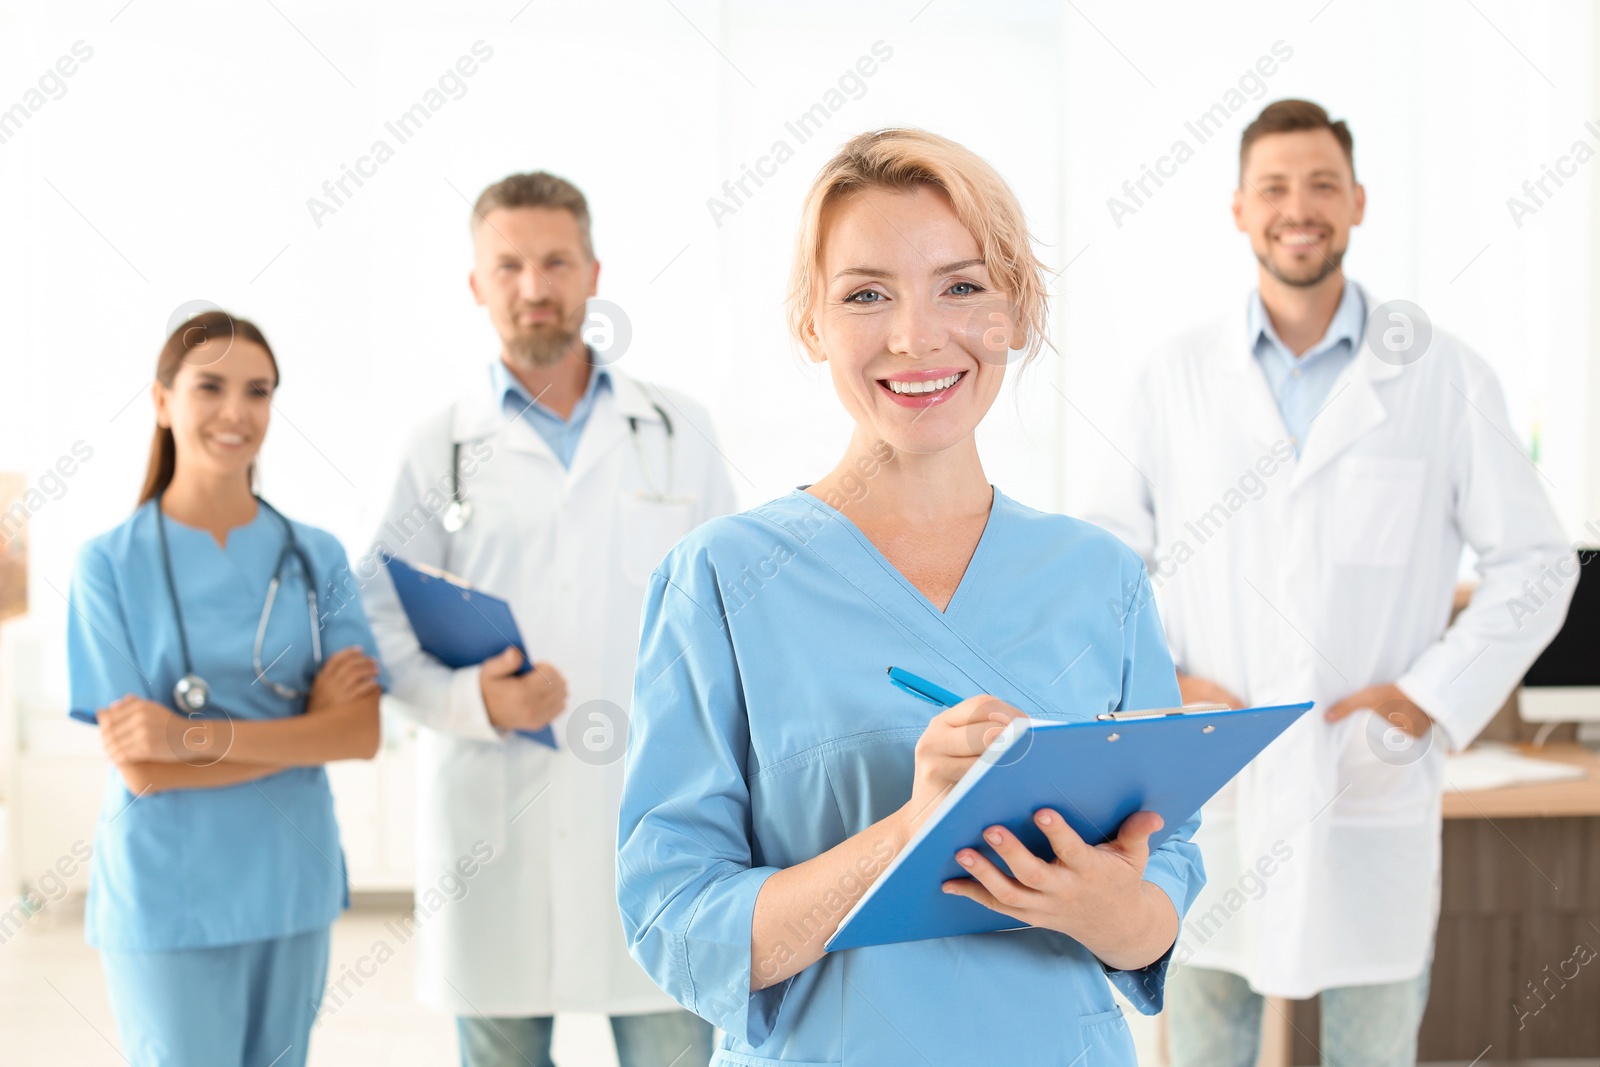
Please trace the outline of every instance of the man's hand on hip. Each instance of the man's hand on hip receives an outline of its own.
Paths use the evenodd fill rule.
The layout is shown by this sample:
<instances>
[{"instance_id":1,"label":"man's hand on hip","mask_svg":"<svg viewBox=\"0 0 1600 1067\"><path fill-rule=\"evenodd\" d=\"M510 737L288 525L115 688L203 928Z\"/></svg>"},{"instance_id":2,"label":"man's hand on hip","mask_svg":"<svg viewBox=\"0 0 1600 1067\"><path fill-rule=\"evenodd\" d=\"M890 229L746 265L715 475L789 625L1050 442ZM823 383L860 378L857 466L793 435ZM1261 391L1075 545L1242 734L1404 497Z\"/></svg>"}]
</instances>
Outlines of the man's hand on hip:
<instances>
[{"instance_id":1,"label":"man's hand on hip","mask_svg":"<svg viewBox=\"0 0 1600 1067\"><path fill-rule=\"evenodd\" d=\"M1185 705L1215 703L1225 704L1234 709L1240 709L1246 706L1241 698L1217 683L1207 679L1181 673L1177 675L1182 700Z\"/></svg>"},{"instance_id":2,"label":"man's hand on hip","mask_svg":"<svg viewBox=\"0 0 1600 1067\"><path fill-rule=\"evenodd\" d=\"M1372 710L1392 725L1398 727L1412 736L1420 738L1431 728L1432 718L1411 700L1393 683L1365 688L1353 693L1337 703L1324 714L1327 722L1336 722L1363 708Z\"/></svg>"}]
</instances>

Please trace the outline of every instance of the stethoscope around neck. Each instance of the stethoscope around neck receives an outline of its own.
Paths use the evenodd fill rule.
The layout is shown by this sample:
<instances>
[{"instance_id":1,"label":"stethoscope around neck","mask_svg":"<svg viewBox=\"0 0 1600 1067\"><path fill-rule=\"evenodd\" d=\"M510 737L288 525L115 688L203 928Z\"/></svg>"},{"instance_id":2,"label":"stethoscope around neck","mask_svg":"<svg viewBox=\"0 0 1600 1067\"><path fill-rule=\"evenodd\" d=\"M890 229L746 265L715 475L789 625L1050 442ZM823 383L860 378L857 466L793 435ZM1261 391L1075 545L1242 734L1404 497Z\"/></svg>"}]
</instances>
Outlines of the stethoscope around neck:
<instances>
[{"instance_id":1,"label":"stethoscope around neck","mask_svg":"<svg viewBox=\"0 0 1600 1067\"><path fill-rule=\"evenodd\" d=\"M664 492L655 482L640 439L638 416L627 416L627 421L640 469L648 486L640 495L645 499L663 503L671 501L674 484L674 467L675 429L673 423L659 403L651 400L651 405L661 421L665 432L666 450L666 484ZM461 532L473 517L473 504L464 498L460 470L460 456L463 442L453 441L450 471L451 499L442 514L441 523L446 532L452 534Z\"/></svg>"},{"instance_id":2,"label":"stethoscope around neck","mask_svg":"<svg viewBox=\"0 0 1600 1067\"><path fill-rule=\"evenodd\" d=\"M270 581L254 639L253 650L253 667L256 678L285 700L294 700L304 696L305 692L267 678L261 660L263 644L285 565L292 556L297 560L306 581L312 652L315 665L320 668L322 661L319 616L314 575L309 559L298 543L289 521L267 502L257 497L258 505L274 515L283 526L285 540ZM155 498L155 516L165 578L171 600L182 655L184 672L173 688L173 700L179 709L186 712L199 712L210 706L211 690L209 683L195 671L189 646L166 533L166 520L161 508L161 495Z\"/></svg>"}]
</instances>

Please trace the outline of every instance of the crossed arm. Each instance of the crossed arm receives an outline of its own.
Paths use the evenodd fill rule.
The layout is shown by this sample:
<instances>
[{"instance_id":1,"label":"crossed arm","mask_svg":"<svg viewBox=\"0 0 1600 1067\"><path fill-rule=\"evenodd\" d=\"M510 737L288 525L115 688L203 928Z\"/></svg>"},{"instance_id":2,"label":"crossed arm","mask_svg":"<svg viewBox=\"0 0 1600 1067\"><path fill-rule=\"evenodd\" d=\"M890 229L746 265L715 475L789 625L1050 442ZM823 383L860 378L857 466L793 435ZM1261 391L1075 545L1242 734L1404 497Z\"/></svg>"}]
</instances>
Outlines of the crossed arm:
<instances>
[{"instance_id":1,"label":"crossed arm","mask_svg":"<svg viewBox=\"0 0 1600 1067\"><path fill-rule=\"evenodd\" d=\"M292 766L314 766L341 759L371 759L380 742L378 664L353 646L329 656L315 678L304 714L269 720L189 719L164 706L129 693L96 713L103 749L134 794L181 789L216 788L260 779Z\"/></svg>"}]
</instances>

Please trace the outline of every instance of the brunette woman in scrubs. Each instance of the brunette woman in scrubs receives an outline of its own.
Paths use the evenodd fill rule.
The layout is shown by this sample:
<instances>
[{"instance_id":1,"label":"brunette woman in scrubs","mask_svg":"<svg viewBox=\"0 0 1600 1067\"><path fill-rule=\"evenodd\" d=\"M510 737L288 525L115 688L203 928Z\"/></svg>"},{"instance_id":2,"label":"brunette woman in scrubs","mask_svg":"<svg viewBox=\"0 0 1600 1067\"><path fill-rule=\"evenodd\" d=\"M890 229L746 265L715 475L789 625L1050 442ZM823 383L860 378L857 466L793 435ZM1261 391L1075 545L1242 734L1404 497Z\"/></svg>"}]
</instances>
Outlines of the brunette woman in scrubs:
<instances>
[{"instance_id":1,"label":"brunette woman in scrubs","mask_svg":"<svg viewBox=\"0 0 1600 1067\"><path fill-rule=\"evenodd\" d=\"M82 547L72 582L68 632L71 699L75 717L95 719L111 764L94 849L85 924L88 941L99 949L126 1057L140 1067L291 1067L303 1064L328 967L330 926L348 902L346 870L324 763L373 757L379 745L380 667L359 598L328 596L351 580L345 553L332 534L285 518L254 493L253 473L279 383L277 363L259 328L210 311L180 325L162 348L152 389L158 423L144 487L132 516Z\"/></svg>"}]
</instances>

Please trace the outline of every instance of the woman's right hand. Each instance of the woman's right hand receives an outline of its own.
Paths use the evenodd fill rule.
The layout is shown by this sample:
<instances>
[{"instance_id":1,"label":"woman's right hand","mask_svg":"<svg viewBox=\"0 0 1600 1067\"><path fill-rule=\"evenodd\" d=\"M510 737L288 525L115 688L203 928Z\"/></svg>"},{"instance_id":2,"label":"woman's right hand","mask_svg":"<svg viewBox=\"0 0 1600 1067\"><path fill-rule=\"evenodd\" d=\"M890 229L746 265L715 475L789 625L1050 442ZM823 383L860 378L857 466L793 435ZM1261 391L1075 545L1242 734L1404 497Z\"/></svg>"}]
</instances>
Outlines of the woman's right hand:
<instances>
[{"instance_id":1,"label":"woman's right hand","mask_svg":"<svg viewBox=\"0 0 1600 1067\"><path fill-rule=\"evenodd\" d=\"M912 796L898 814L907 837L915 832L960 779L1011 721L1025 717L1021 711L992 696L977 695L943 711L932 719L916 744Z\"/></svg>"}]
</instances>

